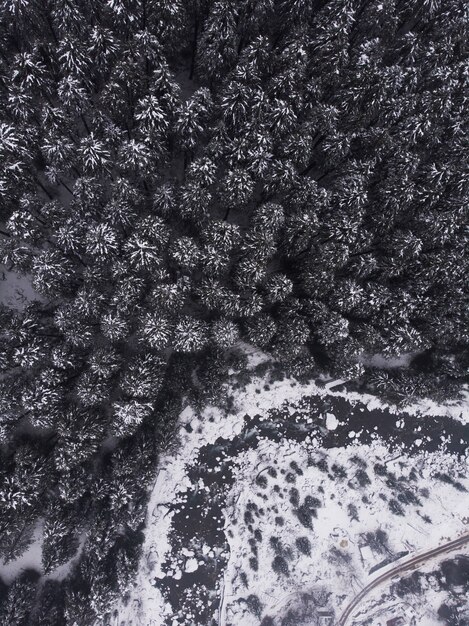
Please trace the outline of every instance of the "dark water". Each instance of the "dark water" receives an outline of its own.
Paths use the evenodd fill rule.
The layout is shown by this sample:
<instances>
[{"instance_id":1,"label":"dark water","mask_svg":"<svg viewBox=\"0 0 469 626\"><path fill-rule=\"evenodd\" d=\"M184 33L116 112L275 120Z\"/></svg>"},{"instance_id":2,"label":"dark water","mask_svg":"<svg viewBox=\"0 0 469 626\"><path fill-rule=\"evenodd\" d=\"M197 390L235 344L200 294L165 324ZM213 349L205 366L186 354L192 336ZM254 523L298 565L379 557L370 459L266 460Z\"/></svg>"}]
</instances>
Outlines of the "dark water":
<instances>
[{"instance_id":1,"label":"dark water","mask_svg":"<svg viewBox=\"0 0 469 626\"><path fill-rule=\"evenodd\" d=\"M245 416L245 425L241 434L230 439L220 438L214 443L200 449L197 461L189 470L188 474L194 486L186 492L184 502L179 505L172 520L171 540L173 557L177 556L182 548L192 543L206 544L217 553L228 549L223 526L222 511L226 496L233 482L231 469L234 458L243 451L257 447L260 437L278 441L286 439L302 442L309 435L313 435L323 448L346 447L353 443L367 444L376 439L384 440L391 453L402 448L410 455L423 451L443 450L458 456L464 454L469 445L469 428L447 417L413 416L402 413L398 415L390 413L387 409L369 409L362 403L351 405L345 398L330 396L325 398L313 397L303 398L300 410L291 414L287 409L270 411L268 418L261 419L259 415ZM214 626L218 623L211 619L219 604L218 590L226 558L220 555L213 557L199 557L204 561L194 573L183 573L179 581L170 576L155 582L176 612L193 616L187 621L183 616L178 623L196 626ZM326 430L324 415L331 412L340 422L335 431ZM209 492L196 489L199 478L209 488ZM397 420L404 420L400 428L395 425ZM357 435L352 438L348 435L353 431ZM313 417L311 424L306 420Z\"/></svg>"}]
</instances>

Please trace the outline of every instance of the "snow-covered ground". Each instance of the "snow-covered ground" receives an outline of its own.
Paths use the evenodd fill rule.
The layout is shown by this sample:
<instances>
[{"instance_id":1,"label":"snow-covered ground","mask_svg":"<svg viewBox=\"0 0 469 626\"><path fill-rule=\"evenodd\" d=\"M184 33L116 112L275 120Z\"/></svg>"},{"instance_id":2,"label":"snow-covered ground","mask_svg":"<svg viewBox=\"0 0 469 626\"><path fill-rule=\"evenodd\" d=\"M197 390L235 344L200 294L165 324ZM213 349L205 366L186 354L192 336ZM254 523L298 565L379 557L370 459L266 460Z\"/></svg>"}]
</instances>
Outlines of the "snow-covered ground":
<instances>
[{"instance_id":1,"label":"snow-covered ground","mask_svg":"<svg viewBox=\"0 0 469 626\"><path fill-rule=\"evenodd\" d=\"M415 553L438 545L469 531L467 490L469 486L466 461L459 463L447 455L422 453L410 458L404 454L390 456L382 442L367 447L352 445L348 448L325 450L316 445L287 441L261 441L257 449L244 452L236 459L235 482L230 492L225 510L230 556L224 577L226 624L259 625L259 618L250 609L246 596L255 594L263 614L276 618L302 604L302 596L321 594L328 599L323 607L338 616L343 605L368 582L373 567L404 552ZM456 476L462 481L455 487L434 478L439 473ZM313 623L314 609L311 613L306 624Z\"/></svg>"},{"instance_id":2,"label":"snow-covered ground","mask_svg":"<svg viewBox=\"0 0 469 626\"><path fill-rule=\"evenodd\" d=\"M163 457L148 506L148 521L140 571L128 597L116 609L114 624L152 626L172 625L207 626L215 624L235 626L333 623L344 606L374 574L372 570L406 554L426 550L469 530L468 460L446 451L448 438L442 435L430 453L426 448L431 436L420 434L429 415L451 416L459 426L467 420L467 407L454 405L446 407L415 407L411 446L405 437L399 444L399 433L410 416L388 411L374 397L330 391L312 384L302 385L291 379L272 382L266 374L241 389L228 385L226 390L235 403L230 413L208 406L199 414L189 406L180 415L178 444ZM396 436L391 449L375 425L363 440L360 429L348 427L347 406L354 420L374 411L374 419L392 419ZM345 398L340 415L325 409L333 398ZM261 361L253 353L252 366Z\"/></svg>"},{"instance_id":3,"label":"snow-covered ground","mask_svg":"<svg viewBox=\"0 0 469 626\"><path fill-rule=\"evenodd\" d=\"M21 310L30 302L34 300L42 300L41 296L35 292L32 287L31 280L28 276L21 275L16 272L8 270L5 265L0 264L0 302L4 305L14 309Z\"/></svg>"}]
</instances>

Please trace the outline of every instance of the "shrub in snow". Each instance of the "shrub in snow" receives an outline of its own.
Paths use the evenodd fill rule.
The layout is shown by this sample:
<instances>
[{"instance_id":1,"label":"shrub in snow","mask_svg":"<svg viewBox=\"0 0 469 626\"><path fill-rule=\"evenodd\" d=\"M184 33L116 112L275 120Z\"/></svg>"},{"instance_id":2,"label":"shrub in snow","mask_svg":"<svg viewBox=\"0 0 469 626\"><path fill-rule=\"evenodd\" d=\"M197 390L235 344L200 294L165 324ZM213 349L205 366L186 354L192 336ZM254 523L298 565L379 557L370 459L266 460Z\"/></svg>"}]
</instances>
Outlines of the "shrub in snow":
<instances>
[{"instance_id":1,"label":"shrub in snow","mask_svg":"<svg viewBox=\"0 0 469 626\"><path fill-rule=\"evenodd\" d=\"M290 572L289 571L288 563L284 557L280 555L276 555L271 564L273 571L280 575L289 576Z\"/></svg>"},{"instance_id":2,"label":"shrub in snow","mask_svg":"<svg viewBox=\"0 0 469 626\"><path fill-rule=\"evenodd\" d=\"M299 537L295 540L295 544L297 548L301 553L306 555L309 556L311 552L311 544L310 540L306 537L302 536L303 537Z\"/></svg>"}]
</instances>

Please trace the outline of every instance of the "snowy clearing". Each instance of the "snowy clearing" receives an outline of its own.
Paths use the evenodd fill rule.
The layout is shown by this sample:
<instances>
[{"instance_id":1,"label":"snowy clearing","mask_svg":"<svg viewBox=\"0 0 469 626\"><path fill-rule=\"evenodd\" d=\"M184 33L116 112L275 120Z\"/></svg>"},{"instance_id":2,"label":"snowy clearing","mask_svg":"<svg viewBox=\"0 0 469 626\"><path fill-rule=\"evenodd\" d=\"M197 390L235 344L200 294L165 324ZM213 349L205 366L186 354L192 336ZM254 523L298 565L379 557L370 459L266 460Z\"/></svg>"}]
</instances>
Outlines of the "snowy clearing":
<instances>
[{"instance_id":1,"label":"snowy clearing","mask_svg":"<svg viewBox=\"0 0 469 626\"><path fill-rule=\"evenodd\" d=\"M296 615L297 623L314 624L316 619L336 615L377 569L404 555L427 549L467 531L469 521L467 515L468 495L467 458L446 453L444 436L434 451L425 450L429 438L415 433L412 446L394 444L392 452L378 433L371 432L367 446L358 440L362 432L347 429L347 416L316 412L307 398L345 398L351 412L356 403L362 413L384 407L375 398L325 390L312 383L304 386L291 379L268 383L266 378L253 380L243 390L227 389L234 396L235 412L227 415L215 407L208 407L199 415L189 406L180 415L178 448L163 456L148 508L148 522L140 571L128 599L117 607L114 624L160 626L224 624L230 626L276 625L289 614ZM278 435L277 412L298 427L293 433ZM410 416L397 415L396 432L405 432L398 427ZM465 410L461 408L452 414L461 417Z\"/></svg>"}]
</instances>

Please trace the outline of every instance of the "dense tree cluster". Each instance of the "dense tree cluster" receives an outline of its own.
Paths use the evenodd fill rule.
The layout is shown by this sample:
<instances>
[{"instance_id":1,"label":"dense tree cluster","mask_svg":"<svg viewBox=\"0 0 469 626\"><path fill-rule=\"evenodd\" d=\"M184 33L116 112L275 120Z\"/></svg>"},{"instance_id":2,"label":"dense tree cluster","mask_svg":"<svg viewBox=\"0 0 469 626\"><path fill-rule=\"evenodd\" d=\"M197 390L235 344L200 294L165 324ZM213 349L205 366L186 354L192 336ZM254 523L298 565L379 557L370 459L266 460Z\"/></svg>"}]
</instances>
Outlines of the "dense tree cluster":
<instances>
[{"instance_id":1,"label":"dense tree cluster","mask_svg":"<svg viewBox=\"0 0 469 626\"><path fill-rule=\"evenodd\" d=\"M230 356L241 339L268 351L293 372L304 375L319 367L335 375L361 377L371 389L394 388L400 395L418 395L439 384L446 389L463 381L468 365L466 214L468 185L466 109L467 103L466 15L463 0L93 0L1 0L0 5L0 134L1 258L8 268L28 276L37 297L22 310L1 309L0 390L2 456L0 466L0 556L11 560L23 551L40 523L44 537L43 567L46 574L78 555L73 575L63 584L50 579L33 602L38 577L29 571L14 582L2 606L0 621L10 624L89 624L107 613L116 595L124 594L137 561L146 497L159 447L168 438L181 395L195 388L213 389L228 369ZM377 354L392 357L415 353L415 372L393 374L362 366L363 357Z\"/></svg>"}]
</instances>

